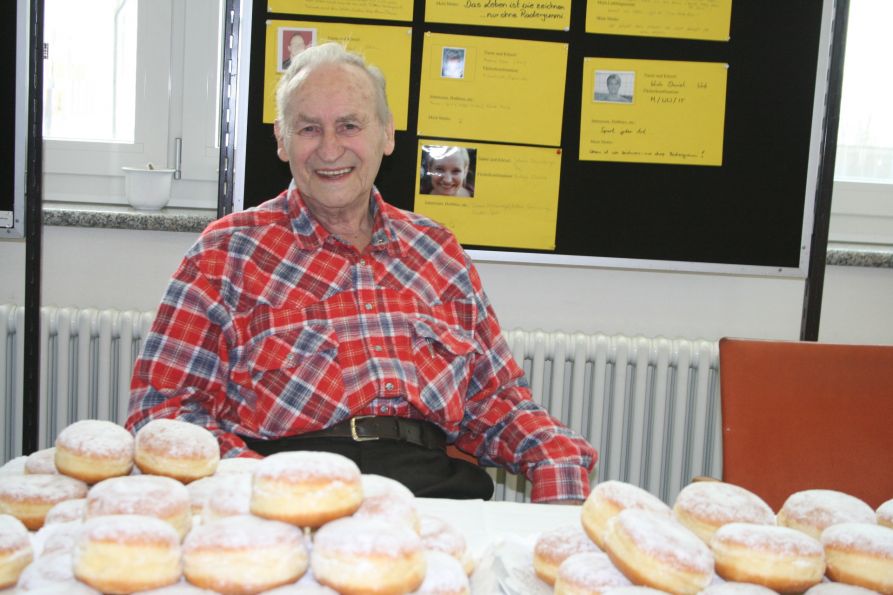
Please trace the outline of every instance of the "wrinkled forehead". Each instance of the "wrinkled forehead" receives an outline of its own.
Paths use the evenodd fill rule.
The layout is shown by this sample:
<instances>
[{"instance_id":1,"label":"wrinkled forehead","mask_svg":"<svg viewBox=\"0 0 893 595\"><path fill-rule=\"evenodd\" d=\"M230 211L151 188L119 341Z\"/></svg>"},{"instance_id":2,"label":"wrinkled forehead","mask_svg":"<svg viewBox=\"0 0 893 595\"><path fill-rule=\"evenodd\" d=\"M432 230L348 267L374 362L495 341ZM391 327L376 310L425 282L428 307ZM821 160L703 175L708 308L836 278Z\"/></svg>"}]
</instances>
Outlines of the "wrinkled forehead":
<instances>
[{"instance_id":1,"label":"wrinkled forehead","mask_svg":"<svg viewBox=\"0 0 893 595\"><path fill-rule=\"evenodd\" d=\"M286 119L299 115L293 109L304 110L309 104L314 103L323 106L328 105L334 94L338 93L350 97L352 105L352 112L363 111L373 116L377 116L378 100L374 80L366 71L352 64L319 64L295 74L295 80L283 110Z\"/></svg>"}]
</instances>

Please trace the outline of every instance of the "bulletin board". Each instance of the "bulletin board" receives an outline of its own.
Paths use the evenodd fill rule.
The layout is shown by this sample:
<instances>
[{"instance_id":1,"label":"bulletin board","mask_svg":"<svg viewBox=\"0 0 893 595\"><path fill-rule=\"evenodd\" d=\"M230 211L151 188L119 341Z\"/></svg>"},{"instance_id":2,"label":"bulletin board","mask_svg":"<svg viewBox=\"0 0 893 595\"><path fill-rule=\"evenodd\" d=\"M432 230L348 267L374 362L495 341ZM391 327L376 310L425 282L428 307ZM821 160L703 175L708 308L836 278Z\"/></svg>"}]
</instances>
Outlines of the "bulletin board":
<instances>
[{"instance_id":1,"label":"bulletin board","mask_svg":"<svg viewBox=\"0 0 893 595\"><path fill-rule=\"evenodd\" d=\"M624 27L623 16L598 13L617 3L600 0L539 3L544 7L567 6L566 14L549 19L463 21L458 5L479 6L485 3L438 0L380 0L370 5L394 9L392 14L341 16L315 6L357 6L354 2L321 3L308 0L256 0L244 3L235 201L238 209L252 207L279 194L291 181L288 166L277 158L273 127L263 109L269 103L268 32L267 23L295 22L295 29L364 26L405 28L409 37L408 99L391 110L405 110L405 126L397 128L395 153L384 159L376 184L391 205L418 211L463 230L460 239L475 260L806 276L819 162L832 2L715 1L696 3L719 10L727 3L731 13L712 20L721 26L696 29L684 17L643 19ZM501 41L554 53L553 68L540 69L548 96L539 113L522 106L538 103L516 94L517 105L504 106L522 116L507 124L468 123L459 110L441 127L430 112L432 101L446 96L427 74L441 54L433 52L457 40L475 40L461 45L477 50L478 67L499 54ZM452 212L436 210L444 204L420 196L422 145L440 144L477 149L478 160L510 153L540 169L542 204L533 206L516 197L509 170L497 175L509 186L490 185L503 203L463 220L449 221ZM524 246L497 233L504 228L528 230L539 239ZM687 104L670 118L644 105L686 100ZM644 9L689 5L685 2L634 0L625 4ZM621 80L617 105L610 105L609 75ZM709 103L692 105L703 86L714 94ZM507 0L488 4L510 9L523 3ZM483 225L472 225L479 215L492 217ZM524 221L505 214L521 208ZM486 183L479 167L478 188ZM561 84L551 80L557 70ZM541 122L555 120L539 131ZM486 98L495 106L502 99ZM664 126L663 137L653 132Z\"/></svg>"}]
</instances>

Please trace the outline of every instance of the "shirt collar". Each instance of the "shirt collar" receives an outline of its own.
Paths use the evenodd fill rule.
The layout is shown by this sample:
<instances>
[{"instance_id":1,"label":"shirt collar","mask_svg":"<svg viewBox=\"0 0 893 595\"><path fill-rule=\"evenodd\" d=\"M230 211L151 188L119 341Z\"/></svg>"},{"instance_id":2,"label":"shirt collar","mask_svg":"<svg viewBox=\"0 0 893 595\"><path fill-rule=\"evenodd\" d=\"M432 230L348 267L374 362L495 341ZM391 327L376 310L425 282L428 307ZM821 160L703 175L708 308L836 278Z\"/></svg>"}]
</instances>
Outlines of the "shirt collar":
<instances>
[{"instance_id":1,"label":"shirt collar","mask_svg":"<svg viewBox=\"0 0 893 595\"><path fill-rule=\"evenodd\" d=\"M314 250L320 248L328 241L339 241L326 230L310 212L299 190L291 183L287 192L286 208L296 237L298 248L308 250ZM385 202L379 191L373 186L369 208L373 219L373 228L370 249L376 251L385 251L396 256L401 253L401 247Z\"/></svg>"}]
</instances>

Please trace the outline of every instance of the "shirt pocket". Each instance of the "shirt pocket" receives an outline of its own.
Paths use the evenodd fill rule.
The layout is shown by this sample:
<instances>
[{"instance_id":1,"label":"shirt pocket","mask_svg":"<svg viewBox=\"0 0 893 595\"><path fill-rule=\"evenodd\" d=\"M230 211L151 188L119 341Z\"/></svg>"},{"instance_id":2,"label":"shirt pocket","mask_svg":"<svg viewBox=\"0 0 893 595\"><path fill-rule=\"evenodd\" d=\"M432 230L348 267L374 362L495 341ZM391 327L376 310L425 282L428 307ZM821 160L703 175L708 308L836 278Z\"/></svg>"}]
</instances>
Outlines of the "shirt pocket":
<instances>
[{"instance_id":1,"label":"shirt pocket","mask_svg":"<svg viewBox=\"0 0 893 595\"><path fill-rule=\"evenodd\" d=\"M326 419L333 413L344 394L342 371L338 358L339 342L334 329L324 324L313 324L276 331L257 340L246 355L246 365L256 402L256 418L259 431L272 436L293 434L307 426L307 422L317 419ZM306 409L312 399L313 411Z\"/></svg>"},{"instance_id":2,"label":"shirt pocket","mask_svg":"<svg viewBox=\"0 0 893 595\"><path fill-rule=\"evenodd\" d=\"M461 420L464 408L464 398L473 369L475 356L480 353L480 349L469 332L454 328L439 320L428 318L412 318L410 322L412 331L412 356L417 378L417 384L420 400L430 411L441 413L444 422L456 422Z\"/></svg>"}]
</instances>

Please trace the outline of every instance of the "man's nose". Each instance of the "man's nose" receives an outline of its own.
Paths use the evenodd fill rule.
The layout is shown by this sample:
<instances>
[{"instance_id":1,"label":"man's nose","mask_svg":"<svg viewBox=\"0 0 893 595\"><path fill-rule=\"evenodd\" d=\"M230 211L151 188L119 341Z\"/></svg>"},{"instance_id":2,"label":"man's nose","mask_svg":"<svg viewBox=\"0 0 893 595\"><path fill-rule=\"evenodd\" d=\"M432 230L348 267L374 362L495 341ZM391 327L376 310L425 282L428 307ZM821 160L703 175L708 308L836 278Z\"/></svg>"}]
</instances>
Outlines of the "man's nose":
<instances>
[{"instance_id":1,"label":"man's nose","mask_svg":"<svg viewBox=\"0 0 893 595\"><path fill-rule=\"evenodd\" d=\"M339 158L342 152L342 146L335 130L329 129L323 131L320 139L320 143L317 151L321 158L327 161L333 161Z\"/></svg>"}]
</instances>

